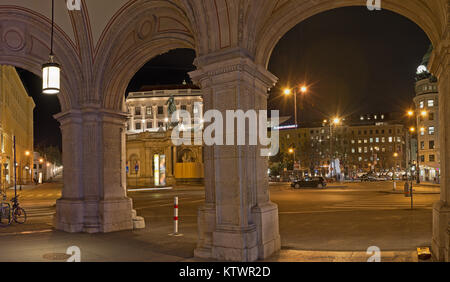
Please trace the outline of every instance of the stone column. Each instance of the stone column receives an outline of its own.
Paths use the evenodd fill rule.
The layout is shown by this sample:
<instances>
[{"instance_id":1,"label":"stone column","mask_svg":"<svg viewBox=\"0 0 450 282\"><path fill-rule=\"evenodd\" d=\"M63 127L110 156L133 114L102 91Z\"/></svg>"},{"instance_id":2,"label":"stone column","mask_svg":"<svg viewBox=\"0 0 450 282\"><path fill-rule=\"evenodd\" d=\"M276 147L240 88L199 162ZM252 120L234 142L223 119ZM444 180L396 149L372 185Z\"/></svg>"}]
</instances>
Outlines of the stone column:
<instances>
[{"instance_id":1,"label":"stone column","mask_svg":"<svg viewBox=\"0 0 450 282\"><path fill-rule=\"evenodd\" d=\"M433 227L432 250L434 258L440 261L450 261L450 241L449 237L450 227L450 114L446 114L450 112L450 47L447 40L446 46L439 46L435 49L431 64L431 72L438 77L439 103L439 133L441 181L440 185L441 187L440 201L436 202L433 207Z\"/></svg>"},{"instance_id":2,"label":"stone column","mask_svg":"<svg viewBox=\"0 0 450 282\"><path fill-rule=\"evenodd\" d=\"M85 108L60 114L56 116L61 124L63 143L64 186L61 199L57 200L55 223L57 229L69 232L106 232L133 229L132 215L132 201L126 195L126 191L124 170L126 157L124 144L126 115L106 111L99 108Z\"/></svg>"},{"instance_id":3,"label":"stone column","mask_svg":"<svg viewBox=\"0 0 450 282\"><path fill-rule=\"evenodd\" d=\"M205 192L206 196L205 205L199 209L198 223L199 233L199 240L195 253L197 257L236 261L252 261L268 257L280 248L280 240L278 228L278 206L269 201L267 173L267 157L260 157L260 146L204 146L205 174ZM236 49L219 54L213 54L196 59L198 70L190 73L193 80L202 87L204 106L205 110L219 110L223 115L225 124L226 110L267 110L267 89L273 86L277 79L265 69L254 64L252 60L240 49Z\"/></svg>"}]
</instances>

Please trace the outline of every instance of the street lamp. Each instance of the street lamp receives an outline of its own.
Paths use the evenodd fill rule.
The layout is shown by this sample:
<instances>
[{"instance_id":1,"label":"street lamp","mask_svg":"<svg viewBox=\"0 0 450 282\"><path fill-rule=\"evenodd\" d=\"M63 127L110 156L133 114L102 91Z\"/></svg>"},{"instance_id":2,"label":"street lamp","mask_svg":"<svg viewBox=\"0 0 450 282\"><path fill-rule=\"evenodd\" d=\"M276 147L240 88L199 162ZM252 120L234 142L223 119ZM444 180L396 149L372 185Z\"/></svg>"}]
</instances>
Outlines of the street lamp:
<instances>
[{"instance_id":1,"label":"street lamp","mask_svg":"<svg viewBox=\"0 0 450 282\"><path fill-rule=\"evenodd\" d=\"M308 89L307 86L303 85L304 86L298 86L292 89L288 88L285 88L283 92L287 96L292 94L293 92L294 98L294 108L295 114L294 112L295 118L295 123L296 127L298 126L297 117L297 95L299 90L301 94L303 94L307 93ZM301 104L301 108L303 109L303 107Z\"/></svg>"},{"instance_id":2,"label":"street lamp","mask_svg":"<svg viewBox=\"0 0 450 282\"><path fill-rule=\"evenodd\" d=\"M54 37L54 0L52 0L52 20L51 25L52 23L51 30L51 49L48 62L42 65L43 90L43 94L50 94L52 95L60 93L60 77L61 69L59 64L54 61L53 45Z\"/></svg>"},{"instance_id":3,"label":"street lamp","mask_svg":"<svg viewBox=\"0 0 450 282\"><path fill-rule=\"evenodd\" d=\"M417 137L416 156L416 183L419 184L420 182L420 177L419 156L419 135L417 131L416 133L416 127L412 126L409 129L409 134L407 134L408 136L409 142L410 160L411 162L412 153L411 155L412 149L412 140L414 133ZM408 110L407 115L410 119L414 118L414 124L418 123L417 122L417 118L416 120L413 110ZM411 170L412 164L410 166L408 161L407 160L407 165L409 165L411 178L412 178L412 168ZM425 110L421 112L421 116L423 117L427 115L427 110L426 112ZM419 129L422 135L425 131L425 129L426 128L422 127ZM411 187L412 185L412 180L411 182Z\"/></svg>"}]
</instances>

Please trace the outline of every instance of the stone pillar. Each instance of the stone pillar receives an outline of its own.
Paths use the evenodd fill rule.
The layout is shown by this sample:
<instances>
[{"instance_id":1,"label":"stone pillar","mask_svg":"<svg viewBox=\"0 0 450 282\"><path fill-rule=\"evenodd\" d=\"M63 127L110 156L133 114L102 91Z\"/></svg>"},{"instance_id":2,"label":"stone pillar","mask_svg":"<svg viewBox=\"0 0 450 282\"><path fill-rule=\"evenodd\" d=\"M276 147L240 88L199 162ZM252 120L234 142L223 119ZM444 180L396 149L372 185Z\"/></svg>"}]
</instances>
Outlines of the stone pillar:
<instances>
[{"instance_id":1,"label":"stone pillar","mask_svg":"<svg viewBox=\"0 0 450 282\"><path fill-rule=\"evenodd\" d=\"M199 235L198 245L195 251L196 257L236 261L252 261L265 258L269 256L280 249L280 241L278 225L278 206L270 202L269 198L267 172L267 157L260 157L260 146L204 146L205 174L205 192L206 196L205 205L199 209L198 223ZM267 110L267 90L274 85L277 79L265 69L256 65L239 49L220 54L213 54L196 59L198 70L190 73L193 80L202 87L204 106L205 110L219 110L223 115L225 124L225 111L230 110Z\"/></svg>"},{"instance_id":2,"label":"stone pillar","mask_svg":"<svg viewBox=\"0 0 450 282\"><path fill-rule=\"evenodd\" d=\"M69 232L108 232L133 229L132 202L126 195L126 191L124 170L126 157L124 144L126 115L107 111L97 108L86 108L81 110L75 110L57 115L56 117L61 124L63 143L64 186L61 199L57 200L56 209L55 225L57 229Z\"/></svg>"},{"instance_id":3,"label":"stone pillar","mask_svg":"<svg viewBox=\"0 0 450 282\"><path fill-rule=\"evenodd\" d=\"M433 227L432 250L434 258L440 261L450 261L450 241L449 237L450 227L450 113L450 97L450 47L447 40L446 46L439 46L435 49L431 64L431 71L438 77L439 103L439 136L440 148L441 188L440 201L436 202L433 207Z\"/></svg>"}]
</instances>

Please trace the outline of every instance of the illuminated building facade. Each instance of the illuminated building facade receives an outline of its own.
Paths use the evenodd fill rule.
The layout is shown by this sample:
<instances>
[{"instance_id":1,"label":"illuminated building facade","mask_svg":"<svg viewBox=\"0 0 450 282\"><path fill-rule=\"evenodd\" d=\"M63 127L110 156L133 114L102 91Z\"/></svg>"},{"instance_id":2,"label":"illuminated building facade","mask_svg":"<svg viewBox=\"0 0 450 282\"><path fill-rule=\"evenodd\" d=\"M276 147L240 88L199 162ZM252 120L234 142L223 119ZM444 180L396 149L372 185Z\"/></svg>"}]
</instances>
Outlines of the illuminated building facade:
<instances>
[{"instance_id":1,"label":"illuminated building facade","mask_svg":"<svg viewBox=\"0 0 450 282\"><path fill-rule=\"evenodd\" d=\"M203 104L200 90L196 86L183 84L171 86L145 87L139 92L130 93L126 100L126 105L129 116L127 125L126 146L127 157L126 164L127 182L128 186L141 186L154 187L190 183L197 184L203 182L204 175L203 156L203 150L201 145L195 145L192 139L192 145L175 146L172 142L169 117L169 105L168 100L172 97L177 110L185 110L192 116L191 124L201 124L203 109Z\"/></svg>"},{"instance_id":2,"label":"illuminated building facade","mask_svg":"<svg viewBox=\"0 0 450 282\"><path fill-rule=\"evenodd\" d=\"M33 112L35 105L32 98L28 95L17 72L13 66L1 65L0 68L0 136L1 170L1 182L3 188L14 184L14 158L13 139L16 138L16 164L17 184L32 183L33 145Z\"/></svg>"},{"instance_id":3,"label":"illuminated building facade","mask_svg":"<svg viewBox=\"0 0 450 282\"><path fill-rule=\"evenodd\" d=\"M428 63L432 48L430 49L423 59L422 64L418 67L416 77L414 104L416 109L417 125L419 163L420 171L420 180L422 181L439 183L440 179L440 153L439 130L439 118L438 83L437 78L430 74L426 67Z\"/></svg>"}]
</instances>

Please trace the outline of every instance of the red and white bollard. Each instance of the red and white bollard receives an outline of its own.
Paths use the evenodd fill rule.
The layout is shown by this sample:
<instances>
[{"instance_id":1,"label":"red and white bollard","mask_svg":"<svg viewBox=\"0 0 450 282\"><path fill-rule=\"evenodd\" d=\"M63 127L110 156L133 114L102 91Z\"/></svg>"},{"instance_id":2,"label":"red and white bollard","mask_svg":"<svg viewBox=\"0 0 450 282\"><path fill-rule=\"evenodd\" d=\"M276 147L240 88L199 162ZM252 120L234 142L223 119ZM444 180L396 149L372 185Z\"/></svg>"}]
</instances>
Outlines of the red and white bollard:
<instances>
[{"instance_id":1,"label":"red and white bollard","mask_svg":"<svg viewBox=\"0 0 450 282\"><path fill-rule=\"evenodd\" d=\"M178 197L175 197L174 200L174 232L171 234L169 235L174 236L182 236L182 234L179 234L178 231L178 222L179 218L178 211Z\"/></svg>"},{"instance_id":2,"label":"red and white bollard","mask_svg":"<svg viewBox=\"0 0 450 282\"><path fill-rule=\"evenodd\" d=\"M175 197L174 204L174 235L177 235L178 233L178 218L179 220L178 213L178 197Z\"/></svg>"}]
</instances>

